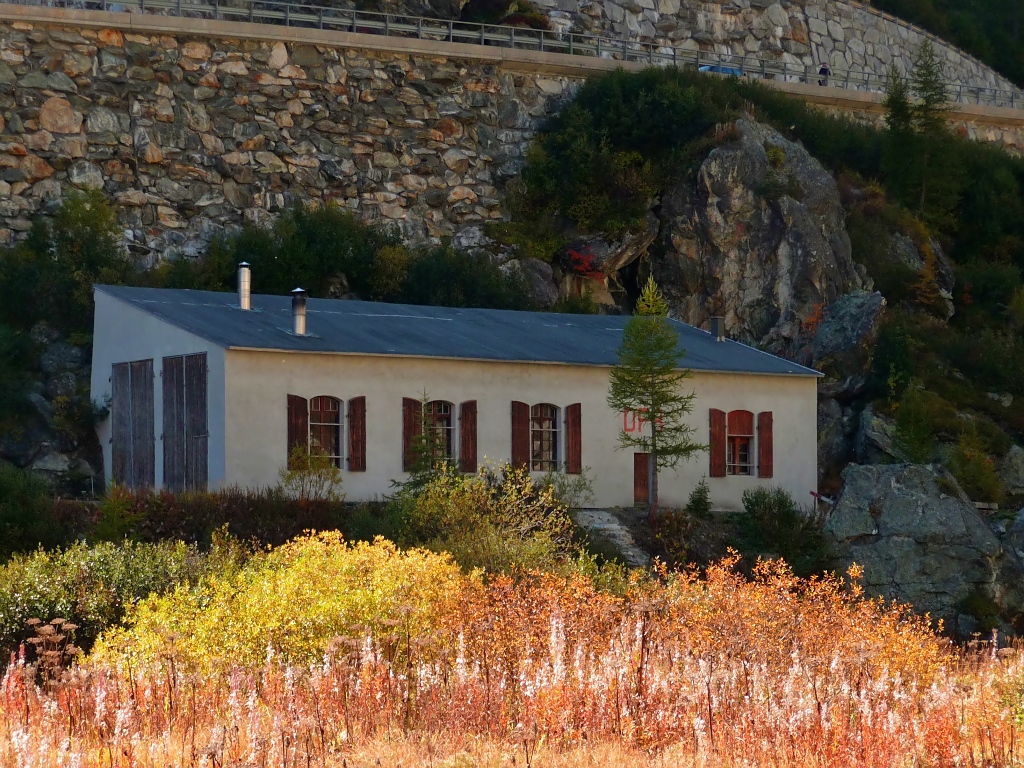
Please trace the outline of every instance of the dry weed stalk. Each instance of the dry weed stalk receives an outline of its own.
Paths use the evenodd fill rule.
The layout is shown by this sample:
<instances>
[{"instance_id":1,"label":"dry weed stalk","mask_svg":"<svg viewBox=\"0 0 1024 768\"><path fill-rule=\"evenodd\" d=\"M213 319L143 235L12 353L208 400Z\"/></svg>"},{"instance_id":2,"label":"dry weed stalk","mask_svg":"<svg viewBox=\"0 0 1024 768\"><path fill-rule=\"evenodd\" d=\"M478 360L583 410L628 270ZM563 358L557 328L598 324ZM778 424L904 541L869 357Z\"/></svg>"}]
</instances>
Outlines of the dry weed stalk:
<instances>
[{"instance_id":1,"label":"dry weed stalk","mask_svg":"<svg viewBox=\"0 0 1024 768\"><path fill-rule=\"evenodd\" d=\"M1010 766L1021 760L1015 717L1024 665L1014 649L953 650L902 610L863 600L857 590L828 579L800 581L778 564L762 564L752 582L739 577L726 562L699 580L694 575L662 573L662 582L637 582L626 599L596 591L589 581L542 575L516 580L500 577L486 584L467 577L456 607L437 628L417 635L401 619L375 635L362 626L331 643L320 663L289 666L269 651L262 669L230 667L209 675L171 666L172 658L154 658L140 668L87 662L64 673L53 687L39 686L24 656L13 660L0 684L0 766L353 766L380 764L468 766L657 765L688 766Z\"/></svg>"}]
</instances>

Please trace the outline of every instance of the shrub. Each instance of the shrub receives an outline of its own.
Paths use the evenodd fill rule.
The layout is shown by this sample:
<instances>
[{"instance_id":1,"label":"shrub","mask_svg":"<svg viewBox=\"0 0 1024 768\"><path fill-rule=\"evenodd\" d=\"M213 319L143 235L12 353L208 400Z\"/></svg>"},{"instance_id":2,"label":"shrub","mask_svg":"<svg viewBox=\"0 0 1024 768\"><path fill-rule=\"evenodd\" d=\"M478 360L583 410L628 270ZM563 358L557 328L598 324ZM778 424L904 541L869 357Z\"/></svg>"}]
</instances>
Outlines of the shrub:
<instances>
[{"instance_id":1,"label":"shrub","mask_svg":"<svg viewBox=\"0 0 1024 768\"><path fill-rule=\"evenodd\" d=\"M310 450L304 446L294 446L290 452L287 467L280 469L280 488L287 497L302 501L319 501L341 503L345 498L341 492L342 472L330 456Z\"/></svg>"},{"instance_id":2,"label":"shrub","mask_svg":"<svg viewBox=\"0 0 1024 768\"><path fill-rule=\"evenodd\" d=\"M578 551L573 539L573 528L566 504L558 499L552 486L544 486L533 481L528 471L506 465L496 470L485 466L476 476L465 476L449 465L443 465L417 493L401 493L392 503L400 505L405 521L404 541L436 550L450 552L464 569L481 568L495 573L515 570L556 570L573 558Z\"/></svg>"},{"instance_id":3,"label":"shrub","mask_svg":"<svg viewBox=\"0 0 1024 768\"><path fill-rule=\"evenodd\" d=\"M778 487L761 487L744 492L742 499L744 510L753 522L759 542L771 552L779 555L798 573L808 574L820 571L826 564L830 556L823 533L823 521L816 514L802 512L787 491Z\"/></svg>"},{"instance_id":4,"label":"shrub","mask_svg":"<svg viewBox=\"0 0 1024 768\"><path fill-rule=\"evenodd\" d=\"M209 574L228 574L244 560L246 555L236 542L220 535L207 555L195 547L179 542L144 544L129 542L99 544L91 547L80 543L61 549L18 555L0 569L0 651L4 659L34 633L27 623L32 617L47 622L56 618L68 619L78 626L74 640L79 647L88 649L101 631L120 622L129 606L153 593L161 593L183 583L195 583Z\"/></svg>"},{"instance_id":5,"label":"shrub","mask_svg":"<svg viewBox=\"0 0 1024 768\"><path fill-rule=\"evenodd\" d=\"M255 667L266 662L269 654L303 665L321 660L329 641L336 637L361 638L366 631L381 635L396 633L392 654L408 654L421 636L438 625L438 619L449 607L462 576L449 556L420 550L400 551L389 542L346 544L336 532L303 537L249 562L237 573L211 578L195 589L182 588L146 599L129 613L130 629L108 631L96 646L95 657L136 662L173 652L177 663L187 668L210 670L237 665Z\"/></svg>"},{"instance_id":6,"label":"shrub","mask_svg":"<svg viewBox=\"0 0 1024 768\"><path fill-rule=\"evenodd\" d=\"M66 533L54 514L53 492L48 483L37 474L0 462L0 562L4 562L14 553L28 551L40 546L49 547L63 543Z\"/></svg>"},{"instance_id":7,"label":"shrub","mask_svg":"<svg viewBox=\"0 0 1024 768\"><path fill-rule=\"evenodd\" d=\"M41 319L62 331L91 332L94 283L124 284L131 282L136 270L121 243L122 236L114 211L99 191L75 192L69 194L51 219L40 216L36 218L26 240L8 251L0 259L0 319L16 328L28 329Z\"/></svg>"},{"instance_id":8,"label":"shrub","mask_svg":"<svg viewBox=\"0 0 1024 768\"><path fill-rule=\"evenodd\" d=\"M374 260L374 267L370 277L369 298L376 301L399 301L404 293L411 261L410 252L402 245L391 245L381 248L376 254Z\"/></svg>"},{"instance_id":9,"label":"shrub","mask_svg":"<svg viewBox=\"0 0 1024 768\"><path fill-rule=\"evenodd\" d=\"M707 478L703 478L694 488L689 495L686 510L688 513L697 517L706 517L710 515L712 509L712 505L710 497L710 489L706 479Z\"/></svg>"},{"instance_id":10,"label":"shrub","mask_svg":"<svg viewBox=\"0 0 1024 768\"><path fill-rule=\"evenodd\" d=\"M119 541L125 538L148 542L176 539L207 546L222 526L229 534L242 540L274 545L282 544L307 530L344 530L352 510L338 501L290 498L280 489L245 490L237 488L214 492L189 492L178 494L112 488L99 504L98 521L92 537L97 539Z\"/></svg>"},{"instance_id":11,"label":"shrub","mask_svg":"<svg viewBox=\"0 0 1024 768\"><path fill-rule=\"evenodd\" d=\"M976 428L971 427L963 430L949 462L949 469L965 492L973 501L995 503L999 503L1003 500L1004 492L995 462L985 450Z\"/></svg>"},{"instance_id":12,"label":"shrub","mask_svg":"<svg viewBox=\"0 0 1024 768\"><path fill-rule=\"evenodd\" d=\"M410 304L455 307L475 307L499 309L531 309L527 283L522 275L516 272L503 272L488 256L456 251L448 248L434 248L412 259L402 300Z\"/></svg>"},{"instance_id":13,"label":"shrub","mask_svg":"<svg viewBox=\"0 0 1024 768\"><path fill-rule=\"evenodd\" d=\"M896 442L912 463L929 463L933 461L936 447L935 440L935 422L929 410L929 393L923 391L918 381L912 381L905 389L896 411Z\"/></svg>"}]
</instances>

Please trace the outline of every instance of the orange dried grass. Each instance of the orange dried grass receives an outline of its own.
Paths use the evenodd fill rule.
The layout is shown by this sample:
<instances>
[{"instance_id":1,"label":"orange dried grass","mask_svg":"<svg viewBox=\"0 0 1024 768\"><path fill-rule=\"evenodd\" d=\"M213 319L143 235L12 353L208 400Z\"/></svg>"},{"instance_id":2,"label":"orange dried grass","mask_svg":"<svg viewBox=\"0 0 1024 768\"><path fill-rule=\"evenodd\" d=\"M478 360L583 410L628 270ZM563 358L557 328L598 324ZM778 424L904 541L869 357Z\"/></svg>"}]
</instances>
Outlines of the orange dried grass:
<instances>
[{"instance_id":1,"label":"orange dried grass","mask_svg":"<svg viewBox=\"0 0 1024 768\"><path fill-rule=\"evenodd\" d=\"M35 686L32 669L16 662L6 671L0 692L0 766L331 765L502 765L548 765L798 766L1009 765L1021 757L1010 693L1023 672L1016 653L957 652L902 608L863 599L858 589L832 579L799 580L778 563L758 564L753 581L739 576L728 560L703 575L660 573L660 579L636 581L624 599L600 592L586 579L537 575L517 580L501 576L488 583L466 576L454 609L429 633L402 643L401 632L336 641L319 664L297 669L269 658L262 669L240 669L206 677L179 673L172 658L154 659L140 670L87 663L75 668L49 693Z\"/></svg>"}]
</instances>

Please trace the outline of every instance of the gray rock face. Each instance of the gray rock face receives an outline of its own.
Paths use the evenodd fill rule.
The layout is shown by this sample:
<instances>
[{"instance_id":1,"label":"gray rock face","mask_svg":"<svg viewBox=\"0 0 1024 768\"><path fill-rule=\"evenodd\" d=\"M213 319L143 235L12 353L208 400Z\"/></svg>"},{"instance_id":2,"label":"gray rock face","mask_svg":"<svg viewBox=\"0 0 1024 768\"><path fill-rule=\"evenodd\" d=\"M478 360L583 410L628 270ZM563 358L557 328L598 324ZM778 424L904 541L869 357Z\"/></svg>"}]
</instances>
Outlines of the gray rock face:
<instances>
[{"instance_id":1,"label":"gray rock face","mask_svg":"<svg viewBox=\"0 0 1024 768\"><path fill-rule=\"evenodd\" d=\"M855 440L855 450L856 460L862 464L880 464L906 460L905 456L896 443L896 426L894 421L878 413L873 405L868 405L861 414Z\"/></svg>"},{"instance_id":2,"label":"gray rock face","mask_svg":"<svg viewBox=\"0 0 1024 768\"><path fill-rule=\"evenodd\" d=\"M1013 445L1001 462L999 474L1005 490L1008 494L1015 495L1024 494L1024 449L1017 445Z\"/></svg>"},{"instance_id":3,"label":"gray rock face","mask_svg":"<svg viewBox=\"0 0 1024 768\"><path fill-rule=\"evenodd\" d=\"M868 378L874 350L887 302L880 293L857 290L842 297L827 307L824 319L819 326L812 345L812 367L826 374L826 378L819 382L819 396L849 399L863 393Z\"/></svg>"},{"instance_id":4,"label":"gray rock face","mask_svg":"<svg viewBox=\"0 0 1024 768\"><path fill-rule=\"evenodd\" d=\"M662 242L667 255L653 264L656 278L665 291L676 316L700 327L713 315L724 315L729 335L746 342L758 344L775 352L795 355L804 324L839 297L862 286L851 257L851 248L837 186L831 175L800 145L789 141L777 132L748 119L738 120L739 138L712 151L699 170L696 185L684 184L665 193L662 206Z\"/></svg>"},{"instance_id":5,"label":"gray rock face","mask_svg":"<svg viewBox=\"0 0 1024 768\"><path fill-rule=\"evenodd\" d=\"M949 320L953 315L955 310L952 291L955 286L955 275L952 262L946 256L939 242L933 239L928 244L935 257L936 281L943 304L941 310L945 320ZM920 251L909 236L901 232L895 232L891 237L888 254L890 259L915 273L919 273L925 268L925 261Z\"/></svg>"},{"instance_id":6,"label":"gray rock face","mask_svg":"<svg viewBox=\"0 0 1024 768\"><path fill-rule=\"evenodd\" d=\"M1003 545L948 473L938 466L906 465L850 466L843 473L844 488L825 529L836 548L842 564L858 563L864 570L864 585L867 593L912 604L916 610L945 620L951 629L972 627L972 619L964 614L964 600L982 598L998 606L1004 620L1013 619L1024 607L1024 571L1015 553Z\"/></svg>"},{"instance_id":7,"label":"gray rock face","mask_svg":"<svg viewBox=\"0 0 1024 768\"><path fill-rule=\"evenodd\" d=\"M822 399L818 401L817 414L818 438L818 480L819 484L830 474L842 467L847 461L850 448L844 429L843 409L835 399Z\"/></svg>"},{"instance_id":8,"label":"gray rock face","mask_svg":"<svg viewBox=\"0 0 1024 768\"><path fill-rule=\"evenodd\" d=\"M519 262L529 284L530 292L532 297L542 309L550 309L556 302L558 298L558 291L554 280L552 266L535 258L525 258Z\"/></svg>"},{"instance_id":9,"label":"gray rock face","mask_svg":"<svg viewBox=\"0 0 1024 768\"><path fill-rule=\"evenodd\" d=\"M613 242L598 236L589 236L577 239L570 245L569 250L579 253L588 259L591 268L607 275L615 272L630 264L646 252L658 235L659 223L656 216L650 212L645 216L643 229L639 232L625 235Z\"/></svg>"}]
</instances>

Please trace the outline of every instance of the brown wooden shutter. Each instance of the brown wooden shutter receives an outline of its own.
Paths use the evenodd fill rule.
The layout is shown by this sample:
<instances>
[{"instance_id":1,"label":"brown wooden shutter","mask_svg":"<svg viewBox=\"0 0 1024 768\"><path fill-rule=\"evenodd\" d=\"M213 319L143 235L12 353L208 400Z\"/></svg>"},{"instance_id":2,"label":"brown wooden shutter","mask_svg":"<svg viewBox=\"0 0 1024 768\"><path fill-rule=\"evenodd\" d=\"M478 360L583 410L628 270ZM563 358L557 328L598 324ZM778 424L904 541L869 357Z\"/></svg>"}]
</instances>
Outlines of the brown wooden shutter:
<instances>
[{"instance_id":1,"label":"brown wooden shutter","mask_svg":"<svg viewBox=\"0 0 1024 768\"><path fill-rule=\"evenodd\" d=\"M530 405L514 400L511 405L511 436L512 440L511 453L511 464L515 467L528 467L530 462Z\"/></svg>"},{"instance_id":2,"label":"brown wooden shutter","mask_svg":"<svg viewBox=\"0 0 1024 768\"><path fill-rule=\"evenodd\" d=\"M773 464L773 412L760 412L758 416L758 476L762 478L772 478L774 469Z\"/></svg>"},{"instance_id":3,"label":"brown wooden shutter","mask_svg":"<svg viewBox=\"0 0 1024 768\"><path fill-rule=\"evenodd\" d=\"M754 437L754 417L751 412L742 410L736 410L728 413L727 420L727 432L729 436Z\"/></svg>"},{"instance_id":4,"label":"brown wooden shutter","mask_svg":"<svg viewBox=\"0 0 1024 768\"><path fill-rule=\"evenodd\" d=\"M297 446L307 448L309 431L308 422L308 402L304 397L288 394L288 427L287 444L290 464L291 451Z\"/></svg>"},{"instance_id":5,"label":"brown wooden shutter","mask_svg":"<svg viewBox=\"0 0 1024 768\"><path fill-rule=\"evenodd\" d=\"M709 456L710 460L709 477L726 477L727 442L726 437L726 412L716 409L710 409L710 418Z\"/></svg>"},{"instance_id":6,"label":"brown wooden shutter","mask_svg":"<svg viewBox=\"0 0 1024 768\"><path fill-rule=\"evenodd\" d=\"M349 399L348 408L349 450L348 461L348 470L355 472L361 472L366 471L366 400L365 396Z\"/></svg>"},{"instance_id":7,"label":"brown wooden shutter","mask_svg":"<svg viewBox=\"0 0 1024 768\"><path fill-rule=\"evenodd\" d=\"M475 400L461 403L460 408L460 433L459 450L461 471L465 473L475 473L478 467L477 450L477 403Z\"/></svg>"},{"instance_id":8,"label":"brown wooden shutter","mask_svg":"<svg viewBox=\"0 0 1024 768\"><path fill-rule=\"evenodd\" d=\"M420 401L412 398L403 398L403 470L412 471L417 463L416 448L416 439L422 432L422 405Z\"/></svg>"},{"instance_id":9,"label":"brown wooden shutter","mask_svg":"<svg viewBox=\"0 0 1024 768\"><path fill-rule=\"evenodd\" d=\"M582 453L581 412L581 403L575 403L566 407L566 473L571 474L581 474L583 470Z\"/></svg>"}]
</instances>

